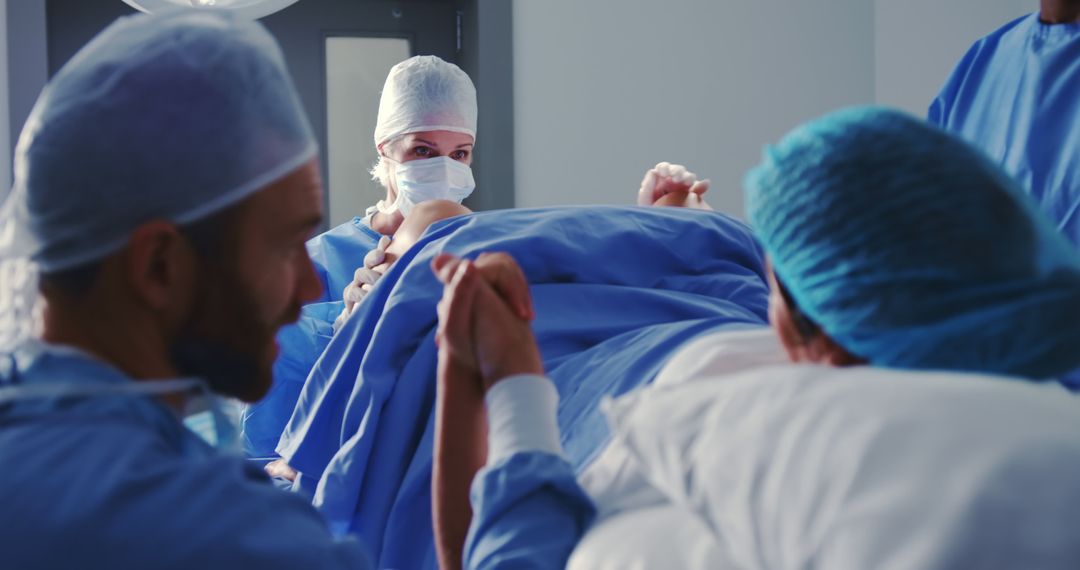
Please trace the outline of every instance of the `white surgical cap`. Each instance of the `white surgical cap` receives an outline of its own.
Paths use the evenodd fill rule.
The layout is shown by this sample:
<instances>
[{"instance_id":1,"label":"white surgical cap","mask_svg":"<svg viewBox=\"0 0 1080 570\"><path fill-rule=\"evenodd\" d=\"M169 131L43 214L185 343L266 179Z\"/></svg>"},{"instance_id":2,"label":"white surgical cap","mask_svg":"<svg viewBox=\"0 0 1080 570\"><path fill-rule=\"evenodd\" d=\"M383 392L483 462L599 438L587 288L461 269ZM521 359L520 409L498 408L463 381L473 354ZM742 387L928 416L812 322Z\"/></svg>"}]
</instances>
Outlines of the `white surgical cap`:
<instances>
[{"instance_id":1,"label":"white surgical cap","mask_svg":"<svg viewBox=\"0 0 1080 570\"><path fill-rule=\"evenodd\" d=\"M475 87L467 74L458 67L435 56L414 56L397 64L390 70L381 95L378 115L374 138L376 146L405 134L437 130L465 133L475 138L478 112Z\"/></svg>"},{"instance_id":2,"label":"white surgical cap","mask_svg":"<svg viewBox=\"0 0 1080 570\"><path fill-rule=\"evenodd\" d=\"M98 35L66 64L43 91L24 128L16 150L14 187L0 214L0 256L31 257L43 273L62 270L99 259L121 248L138 225L157 218L184 225L221 211L297 169L316 155L317 147L276 41L260 24L224 12L181 10L155 15L138 15L122 18Z\"/></svg>"}]
</instances>

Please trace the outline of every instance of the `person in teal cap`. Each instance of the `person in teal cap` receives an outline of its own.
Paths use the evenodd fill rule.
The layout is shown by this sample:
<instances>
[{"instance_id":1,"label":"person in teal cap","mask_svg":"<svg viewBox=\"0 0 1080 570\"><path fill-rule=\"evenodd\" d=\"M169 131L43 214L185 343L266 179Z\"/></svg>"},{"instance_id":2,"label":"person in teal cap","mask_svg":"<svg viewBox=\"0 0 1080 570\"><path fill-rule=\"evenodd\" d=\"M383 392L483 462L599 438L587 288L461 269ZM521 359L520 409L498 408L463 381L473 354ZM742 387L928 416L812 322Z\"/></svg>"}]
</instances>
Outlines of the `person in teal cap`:
<instances>
[{"instance_id":1,"label":"person in teal cap","mask_svg":"<svg viewBox=\"0 0 1080 570\"><path fill-rule=\"evenodd\" d=\"M833 366L861 365L894 369L974 372L1011 378L1018 382L1049 382L1080 365L1080 258L1011 178L964 141L916 118L881 108L856 108L833 113L791 131L746 178L748 217L771 263L770 322L790 360ZM556 414L559 396L543 369L537 345L517 305L528 304L528 287L504 276L516 274L515 261L504 255L469 261L446 254L436 259L433 269L446 287L440 312L440 374L437 418L446 418L436 428L434 512L437 542L444 566L474 568L505 567L562 568L594 518L597 507L579 483L562 450ZM1076 550L1061 541L1043 544L1039 555L1054 556ZM1019 537L1015 545L1003 542L993 545L1021 558L1029 544ZM460 506L460 489L471 483L471 514Z\"/></svg>"}]
</instances>

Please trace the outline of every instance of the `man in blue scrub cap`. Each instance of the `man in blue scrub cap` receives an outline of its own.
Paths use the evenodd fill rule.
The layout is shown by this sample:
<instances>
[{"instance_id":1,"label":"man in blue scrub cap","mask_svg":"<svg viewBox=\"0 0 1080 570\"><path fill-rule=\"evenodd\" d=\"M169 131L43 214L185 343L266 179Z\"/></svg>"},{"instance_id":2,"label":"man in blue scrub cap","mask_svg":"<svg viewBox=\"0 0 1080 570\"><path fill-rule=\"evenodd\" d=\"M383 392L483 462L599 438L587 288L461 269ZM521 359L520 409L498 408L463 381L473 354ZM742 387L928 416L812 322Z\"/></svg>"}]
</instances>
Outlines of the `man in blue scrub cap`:
<instances>
[{"instance_id":1,"label":"man in blue scrub cap","mask_svg":"<svg viewBox=\"0 0 1080 570\"><path fill-rule=\"evenodd\" d=\"M27 340L0 358L0 499L6 519L0 533L5 568L368 568L368 560L357 541L334 539L311 505L272 486L263 471L238 457L218 453L182 425L178 414L200 386L250 403L268 391L277 328L296 319L301 304L318 296L321 287L304 245L323 217L316 145L275 41L261 25L226 14L187 10L152 16L140 15L120 19L89 43L51 81L38 100L17 146L15 188L4 206L0 229L4 256L23 256L35 262L45 306L40 338Z\"/></svg>"},{"instance_id":2,"label":"man in blue scrub cap","mask_svg":"<svg viewBox=\"0 0 1080 570\"><path fill-rule=\"evenodd\" d=\"M1012 377L1019 381L1050 381L1080 365L1080 258L1016 184L974 148L926 123L894 111L866 107L833 113L790 132L746 178L748 217L771 262L770 321L791 361L843 366L859 364L891 369L964 371ZM544 373L538 347L530 329L528 288L512 259L496 253L470 261L443 254L432 267L445 288L440 310L440 365L433 495L437 543L443 566L562 568L596 512L563 453L556 415L559 395ZM471 481L471 522L465 535L470 504L462 498ZM1023 553L1023 540L996 545Z\"/></svg>"},{"instance_id":3,"label":"man in blue scrub cap","mask_svg":"<svg viewBox=\"0 0 1080 570\"><path fill-rule=\"evenodd\" d=\"M1075 245L1080 246L1080 161L1075 159L1080 151L1080 47L1080 2L1073 0L1041 0L1039 11L1011 22L975 43L960 62L929 109L929 121L961 136L985 152L1020 182L1066 237Z\"/></svg>"}]
</instances>

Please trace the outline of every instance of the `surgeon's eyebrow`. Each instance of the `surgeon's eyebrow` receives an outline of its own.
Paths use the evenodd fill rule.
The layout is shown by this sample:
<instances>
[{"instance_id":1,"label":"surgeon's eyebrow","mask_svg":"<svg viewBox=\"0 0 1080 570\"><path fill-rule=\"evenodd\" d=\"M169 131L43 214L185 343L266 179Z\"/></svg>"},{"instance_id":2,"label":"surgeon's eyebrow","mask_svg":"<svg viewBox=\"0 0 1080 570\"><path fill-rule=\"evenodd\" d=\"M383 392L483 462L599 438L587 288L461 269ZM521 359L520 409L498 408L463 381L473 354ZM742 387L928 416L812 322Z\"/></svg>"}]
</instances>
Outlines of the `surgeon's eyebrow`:
<instances>
[{"instance_id":1,"label":"surgeon's eyebrow","mask_svg":"<svg viewBox=\"0 0 1080 570\"><path fill-rule=\"evenodd\" d=\"M434 147L438 148L439 146L438 144L432 141L427 140L419 138L414 139L414 143L422 143ZM456 146L455 148L458 149L466 147L470 147L474 145L474 143L464 143Z\"/></svg>"}]
</instances>

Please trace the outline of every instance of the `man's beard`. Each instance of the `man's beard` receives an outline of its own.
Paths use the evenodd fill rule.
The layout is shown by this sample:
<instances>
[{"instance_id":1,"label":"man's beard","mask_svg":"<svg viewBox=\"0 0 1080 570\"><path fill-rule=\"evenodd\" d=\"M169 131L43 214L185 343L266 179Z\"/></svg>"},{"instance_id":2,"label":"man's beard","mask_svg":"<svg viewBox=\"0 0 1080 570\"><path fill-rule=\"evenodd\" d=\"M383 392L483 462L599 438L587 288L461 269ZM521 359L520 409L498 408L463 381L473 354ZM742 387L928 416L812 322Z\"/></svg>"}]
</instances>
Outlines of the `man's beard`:
<instances>
[{"instance_id":1,"label":"man's beard","mask_svg":"<svg viewBox=\"0 0 1080 570\"><path fill-rule=\"evenodd\" d=\"M226 268L217 267L203 274L211 279L201 280L190 319L181 329L170 349L173 364L181 375L198 377L206 381L212 391L248 402L259 401L268 391L272 382L272 363L267 352L278 329L282 324L295 320L296 314L277 323L265 323L259 308L233 273ZM299 313L299 307L295 307L292 313Z\"/></svg>"}]
</instances>

